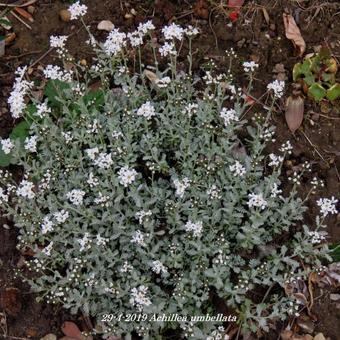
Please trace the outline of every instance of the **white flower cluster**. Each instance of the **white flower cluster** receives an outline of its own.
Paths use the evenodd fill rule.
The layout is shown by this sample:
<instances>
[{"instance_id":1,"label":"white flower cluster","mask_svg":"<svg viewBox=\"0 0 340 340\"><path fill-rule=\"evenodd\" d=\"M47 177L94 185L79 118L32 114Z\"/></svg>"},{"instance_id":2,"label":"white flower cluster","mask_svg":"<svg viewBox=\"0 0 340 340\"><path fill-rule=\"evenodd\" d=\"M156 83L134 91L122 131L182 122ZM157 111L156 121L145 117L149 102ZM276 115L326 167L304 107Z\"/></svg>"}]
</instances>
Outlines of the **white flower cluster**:
<instances>
[{"instance_id":1,"label":"white flower cluster","mask_svg":"<svg viewBox=\"0 0 340 340\"><path fill-rule=\"evenodd\" d=\"M152 214L152 211L150 210L146 211L142 210L138 212L135 215L135 217L139 220L139 224L143 224L144 220L144 219L148 219L148 216L149 218Z\"/></svg>"},{"instance_id":2,"label":"white flower cluster","mask_svg":"<svg viewBox=\"0 0 340 340\"><path fill-rule=\"evenodd\" d=\"M251 62L244 62L243 65L244 70L246 73L253 72L254 72L256 68L258 68L259 65L253 61L249 61Z\"/></svg>"},{"instance_id":3,"label":"white flower cluster","mask_svg":"<svg viewBox=\"0 0 340 340\"><path fill-rule=\"evenodd\" d=\"M277 167L283 162L284 158L282 156L278 156L272 153L270 154L269 155L270 161L268 165L272 167Z\"/></svg>"},{"instance_id":4,"label":"white flower cluster","mask_svg":"<svg viewBox=\"0 0 340 340\"><path fill-rule=\"evenodd\" d=\"M320 211L323 217L325 217L329 214L337 214L338 212L338 210L336 208L336 204L338 203L338 199L334 199L336 198L334 196L329 199L327 198L321 198L317 201L317 205L320 207Z\"/></svg>"},{"instance_id":5,"label":"white flower cluster","mask_svg":"<svg viewBox=\"0 0 340 340\"><path fill-rule=\"evenodd\" d=\"M234 109L230 109L228 110L227 108L223 108L220 113L220 116L224 121L225 126L227 127L234 121L238 121L239 119L235 110Z\"/></svg>"},{"instance_id":6,"label":"white flower cluster","mask_svg":"<svg viewBox=\"0 0 340 340\"><path fill-rule=\"evenodd\" d=\"M158 260L152 262L151 267L152 271L156 273L157 274L164 274L168 272L166 266L165 266Z\"/></svg>"},{"instance_id":7,"label":"white flower cluster","mask_svg":"<svg viewBox=\"0 0 340 340\"><path fill-rule=\"evenodd\" d=\"M77 240L80 246L79 251L82 252L87 249L90 249L91 245L90 243L91 241L90 237L89 239L90 234L87 232L85 232L83 237L82 238Z\"/></svg>"},{"instance_id":8,"label":"white flower cluster","mask_svg":"<svg viewBox=\"0 0 340 340\"><path fill-rule=\"evenodd\" d=\"M185 112L189 117L190 118L194 115L192 114L196 114L198 110L198 104L194 103L190 103L185 106Z\"/></svg>"},{"instance_id":9,"label":"white flower cluster","mask_svg":"<svg viewBox=\"0 0 340 340\"><path fill-rule=\"evenodd\" d=\"M81 2L77 1L68 8L69 13L70 11L71 16L71 20L74 20L79 18L80 17L84 16L87 12L88 7L85 5L79 3Z\"/></svg>"},{"instance_id":10,"label":"white flower cluster","mask_svg":"<svg viewBox=\"0 0 340 340\"><path fill-rule=\"evenodd\" d=\"M239 176L241 177L245 175L246 174L246 170L244 166L238 161L235 161L235 163L233 165L229 166L230 171L232 172L235 177Z\"/></svg>"},{"instance_id":11,"label":"white flower cluster","mask_svg":"<svg viewBox=\"0 0 340 340\"><path fill-rule=\"evenodd\" d=\"M32 152L36 152L37 150L37 136L26 137L24 144L24 147L27 151Z\"/></svg>"},{"instance_id":12,"label":"white flower cluster","mask_svg":"<svg viewBox=\"0 0 340 340\"><path fill-rule=\"evenodd\" d=\"M127 186L135 181L137 174L137 172L133 169L131 169L127 166L125 166L119 170L118 174L120 183L125 187L127 187Z\"/></svg>"},{"instance_id":13,"label":"white flower cluster","mask_svg":"<svg viewBox=\"0 0 340 340\"><path fill-rule=\"evenodd\" d=\"M90 172L88 177L87 182L91 188L99 185L99 181L98 178L95 177L92 172Z\"/></svg>"},{"instance_id":14,"label":"white flower cluster","mask_svg":"<svg viewBox=\"0 0 340 340\"><path fill-rule=\"evenodd\" d=\"M6 194L4 190L2 190L4 189L0 187L0 204L3 204L4 202L8 202L9 198L8 194Z\"/></svg>"},{"instance_id":15,"label":"white flower cluster","mask_svg":"<svg viewBox=\"0 0 340 340\"><path fill-rule=\"evenodd\" d=\"M171 78L167 76L160 79L157 79L155 82L156 85L160 88L164 88L168 87L168 86L171 82Z\"/></svg>"},{"instance_id":16,"label":"white flower cluster","mask_svg":"<svg viewBox=\"0 0 340 340\"><path fill-rule=\"evenodd\" d=\"M53 246L54 242L52 240L45 248L40 251L47 256L50 256L51 254L51 253Z\"/></svg>"},{"instance_id":17,"label":"white flower cluster","mask_svg":"<svg viewBox=\"0 0 340 340\"><path fill-rule=\"evenodd\" d=\"M290 141L288 141L282 144L280 149L279 149L281 152L291 154L293 149L292 145L291 145Z\"/></svg>"},{"instance_id":18,"label":"white flower cluster","mask_svg":"<svg viewBox=\"0 0 340 340\"><path fill-rule=\"evenodd\" d=\"M17 189L16 192L17 195L23 197L31 199L35 197L35 192L33 191L34 187L34 183L31 182L26 180L22 180Z\"/></svg>"},{"instance_id":19,"label":"white flower cluster","mask_svg":"<svg viewBox=\"0 0 340 340\"><path fill-rule=\"evenodd\" d=\"M281 98L283 95L284 88L285 86L285 82L283 81L276 80L266 86L269 91L272 90L274 93L274 97L279 98Z\"/></svg>"},{"instance_id":20,"label":"white flower cluster","mask_svg":"<svg viewBox=\"0 0 340 340\"><path fill-rule=\"evenodd\" d=\"M190 180L186 177L181 181L178 179L173 180L173 183L176 189L176 196L178 196L181 198L183 198L185 191L190 185Z\"/></svg>"},{"instance_id":21,"label":"white flower cluster","mask_svg":"<svg viewBox=\"0 0 340 340\"><path fill-rule=\"evenodd\" d=\"M1 143L2 150L5 154L9 154L13 148L14 146L15 145L11 142L10 138L6 138L8 139L1 139L0 143Z\"/></svg>"},{"instance_id":22,"label":"white flower cluster","mask_svg":"<svg viewBox=\"0 0 340 340\"><path fill-rule=\"evenodd\" d=\"M36 105L37 110L35 114L37 116L40 118L42 118L46 116L46 114L51 113L51 109L48 107L47 103L41 103Z\"/></svg>"},{"instance_id":23,"label":"white flower cluster","mask_svg":"<svg viewBox=\"0 0 340 340\"><path fill-rule=\"evenodd\" d=\"M169 55L176 55L177 51L176 53L175 44L172 42L165 42L164 45L159 48L159 52L162 57L165 57Z\"/></svg>"},{"instance_id":24,"label":"white flower cluster","mask_svg":"<svg viewBox=\"0 0 340 340\"><path fill-rule=\"evenodd\" d=\"M78 189L74 189L72 190L66 194L67 199L73 204L77 206L81 205L83 202L84 197L86 193L85 192L85 191Z\"/></svg>"},{"instance_id":25,"label":"white flower cluster","mask_svg":"<svg viewBox=\"0 0 340 340\"><path fill-rule=\"evenodd\" d=\"M173 39L182 40L183 38L183 34L184 36L185 31L182 27L174 23L171 24L162 28L162 32L164 36L165 40L175 40Z\"/></svg>"},{"instance_id":26,"label":"white flower cluster","mask_svg":"<svg viewBox=\"0 0 340 340\"><path fill-rule=\"evenodd\" d=\"M148 120L152 119L150 118L156 115L155 109L153 105L152 105L150 101L145 102L147 103L142 104L140 108L136 111L137 116L142 116L146 118Z\"/></svg>"},{"instance_id":27,"label":"white flower cluster","mask_svg":"<svg viewBox=\"0 0 340 340\"><path fill-rule=\"evenodd\" d=\"M121 266L119 271L122 273L132 272L131 271L133 270L133 266L131 265L126 261L125 261L122 266Z\"/></svg>"},{"instance_id":28,"label":"white flower cluster","mask_svg":"<svg viewBox=\"0 0 340 340\"><path fill-rule=\"evenodd\" d=\"M251 192L248 196L249 199L247 205L248 203L249 208L256 207L258 207L262 209L262 210L266 208L268 204L266 200L263 197L262 193L258 194L252 193Z\"/></svg>"},{"instance_id":29,"label":"white flower cluster","mask_svg":"<svg viewBox=\"0 0 340 340\"><path fill-rule=\"evenodd\" d=\"M212 199L220 199L223 197L220 194L221 191L215 184L213 185L206 191L207 195Z\"/></svg>"},{"instance_id":30,"label":"white flower cluster","mask_svg":"<svg viewBox=\"0 0 340 340\"><path fill-rule=\"evenodd\" d=\"M116 56L122 50L125 45L126 47L126 34L121 32L117 28L113 28L113 29L109 34L104 44L104 50L108 55L112 56Z\"/></svg>"},{"instance_id":31,"label":"white flower cluster","mask_svg":"<svg viewBox=\"0 0 340 340\"><path fill-rule=\"evenodd\" d=\"M192 232L194 237L200 237L202 233L203 229L203 225L202 221L198 221L195 223L190 220L184 225L185 232Z\"/></svg>"},{"instance_id":32,"label":"white flower cluster","mask_svg":"<svg viewBox=\"0 0 340 340\"><path fill-rule=\"evenodd\" d=\"M64 50L65 50L65 44L68 38L68 36L52 36L54 35L50 36L50 46L54 48L55 48L61 52Z\"/></svg>"},{"instance_id":33,"label":"white flower cluster","mask_svg":"<svg viewBox=\"0 0 340 340\"><path fill-rule=\"evenodd\" d=\"M314 244L319 244L323 241L326 240L325 236L320 233L316 231L309 231L308 234L311 238L311 243Z\"/></svg>"},{"instance_id":34,"label":"white flower cluster","mask_svg":"<svg viewBox=\"0 0 340 340\"><path fill-rule=\"evenodd\" d=\"M147 296L148 292L148 288L143 285L140 286L135 288L132 288L131 290L131 294L130 303L137 308L137 309L140 313L146 305L147 306L151 305L151 301Z\"/></svg>"},{"instance_id":35,"label":"white flower cluster","mask_svg":"<svg viewBox=\"0 0 340 340\"><path fill-rule=\"evenodd\" d=\"M112 158L111 153L107 153L101 152L103 153L99 153L97 158L95 159L94 160L94 164L100 168L102 169L106 169L110 168L113 163L113 162Z\"/></svg>"},{"instance_id":36,"label":"white flower cluster","mask_svg":"<svg viewBox=\"0 0 340 340\"><path fill-rule=\"evenodd\" d=\"M49 216L45 216L43 219L42 223L41 224L41 233L44 234L48 233L49 232L53 231L53 222L51 221Z\"/></svg>"},{"instance_id":37,"label":"white flower cluster","mask_svg":"<svg viewBox=\"0 0 340 340\"><path fill-rule=\"evenodd\" d=\"M274 198L278 197L278 195L282 193L282 190L278 188L278 184L276 183L274 183L271 188L271 197Z\"/></svg>"},{"instance_id":38,"label":"white flower cluster","mask_svg":"<svg viewBox=\"0 0 340 340\"><path fill-rule=\"evenodd\" d=\"M133 47L137 47L143 44L143 39L146 34L150 31L155 29L155 27L151 21L147 21L146 23L140 23L136 31L128 34L127 36L130 41L131 46Z\"/></svg>"},{"instance_id":39,"label":"white flower cluster","mask_svg":"<svg viewBox=\"0 0 340 340\"><path fill-rule=\"evenodd\" d=\"M53 215L58 225L59 224L66 222L66 221L69 217L69 212L63 209L62 210L55 212Z\"/></svg>"},{"instance_id":40,"label":"white flower cluster","mask_svg":"<svg viewBox=\"0 0 340 340\"><path fill-rule=\"evenodd\" d=\"M55 65L47 65L43 72L46 79L57 80L59 80L65 82L71 82L72 80L72 76L73 72L71 70L69 71L62 70L59 66Z\"/></svg>"},{"instance_id":41,"label":"white flower cluster","mask_svg":"<svg viewBox=\"0 0 340 340\"><path fill-rule=\"evenodd\" d=\"M133 235L131 241L131 243L135 243L142 246L145 246L144 234L139 230L137 230Z\"/></svg>"},{"instance_id":42,"label":"white flower cluster","mask_svg":"<svg viewBox=\"0 0 340 340\"><path fill-rule=\"evenodd\" d=\"M25 108L26 108L25 97L33 85L33 83L23 79L25 73L28 66L17 69L15 73L17 76L14 83L13 88L8 99L8 103L10 107L10 111L13 118L19 118L22 114Z\"/></svg>"}]
</instances>

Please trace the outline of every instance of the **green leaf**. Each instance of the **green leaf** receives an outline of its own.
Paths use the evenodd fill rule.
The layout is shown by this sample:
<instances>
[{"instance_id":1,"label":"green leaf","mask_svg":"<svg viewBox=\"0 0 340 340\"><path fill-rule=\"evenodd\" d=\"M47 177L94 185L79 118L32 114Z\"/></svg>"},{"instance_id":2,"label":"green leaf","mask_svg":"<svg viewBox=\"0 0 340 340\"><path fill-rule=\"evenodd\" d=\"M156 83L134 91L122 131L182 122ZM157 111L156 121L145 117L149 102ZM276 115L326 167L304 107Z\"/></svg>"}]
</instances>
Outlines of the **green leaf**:
<instances>
[{"instance_id":1,"label":"green leaf","mask_svg":"<svg viewBox=\"0 0 340 340\"><path fill-rule=\"evenodd\" d=\"M293 70L293 80L295 81L303 76L303 78L309 77L313 77L314 80L314 78L311 71L311 61L310 59L306 59L302 64L300 63L295 64Z\"/></svg>"},{"instance_id":2,"label":"green leaf","mask_svg":"<svg viewBox=\"0 0 340 340\"><path fill-rule=\"evenodd\" d=\"M333 84L335 83L335 74L331 73L324 73L326 72L322 73L322 79L323 81L328 83Z\"/></svg>"},{"instance_id":3,"label":"green leaf","mask_svg":"<svg viewBox=\"0 0 340 340\"><path fill-rule=\"evenodd\" d=\"M301 70L302 64L300 63L298 63L294 65L293 70L293 81L296 81L298 78L299 77L303 74Z\"/></svg>"},{"instance_id":4,"label":"green leaf","mask_svg":"<svg viewBox=\"0 0 340 340\"><path fill-rule=\"evenodd\" d=\"M11 22L9 20L2 18L0 18L0 25L9 26L11 26Z\"/></svg>"},{"instance_id":5,"label":"green leaf","mask_svg":"<svg viewBox=\"0 0 340 340\"><path fill-rule=\"evenodd\" d=\"M332 258L334 262L340 262L340 244L334 244L330 246L329 245L330 251L331 249L330 255Z\"/></svg>"},{"instance_id":6,"label":"green leaf","mask_svg":"<svg viewBox=\"0 0 340 340\"><path fill-rule=\"evenodd\" d=\"M48 99L49 102L52 107L60 107L61 105L60 101L58 100L58 96L59 96L61 92L70 88L70 85L66 83L59 80L49 80L46 85L44 90L44 94Z\"/></svg>"},{"instance_id":7,"label":"green leaf","mask_svg":"<svg viewBox=\"0 0 340 340\"><path fill-rule=\"evenodd\" d=\"M321 101L326 95L326 90L322 87L323 86L317 83L314 83L313 85L309 87L308 92L309 95L313 97L316 101Z\"/></svg>"},{"instance_id":8,"label":"green leaf","mask_svg":"<svg viewBox=\"0 0 340 340\"><path fill-rule=\"evenodd\" d=\"M6 166L10 165L11 161L11 154L5 154L2 149L1 147L0 149L0 167L8 167Z\"/></svg>"},{"instance_id":9,"label":"green leaf","mask_svg":"<svg viewBox=\"0 0 340 340\"><path fill-rule=\"evenodd\" d=\"M84 95L83 100L86 105L89 105L90 101L91 102L95 103L91 105L93 105L97 108L98 108L103 105L105 100L104 96L104 92L101 90L97 90L99 91L90 91L88 94Z\"/></svg>"},{"instance_id":10,"label":"green leaf","mask_svg":"<svg viewBox=\"0 0 340 340\"><path fill-rule=\"evenodd\" d=\"M23 143L25 139L25 138L29 136L30 123L27 122L27 121L23 121L14 127L10 135L10 138L13 139L19 139L21 143Z\"/></svg>"},{"instance_id":11,"label":"green leaf","mask_svg":"<svg viewBox=\"0 0 340 340\"><path fill-rule=\"evenodd\" d=\"M340 84L338 83L337 83L332 86L332 87L327 90L327 94L326 95L329 100L333 101L340 97Z\"/></svg>"}]
</instances>

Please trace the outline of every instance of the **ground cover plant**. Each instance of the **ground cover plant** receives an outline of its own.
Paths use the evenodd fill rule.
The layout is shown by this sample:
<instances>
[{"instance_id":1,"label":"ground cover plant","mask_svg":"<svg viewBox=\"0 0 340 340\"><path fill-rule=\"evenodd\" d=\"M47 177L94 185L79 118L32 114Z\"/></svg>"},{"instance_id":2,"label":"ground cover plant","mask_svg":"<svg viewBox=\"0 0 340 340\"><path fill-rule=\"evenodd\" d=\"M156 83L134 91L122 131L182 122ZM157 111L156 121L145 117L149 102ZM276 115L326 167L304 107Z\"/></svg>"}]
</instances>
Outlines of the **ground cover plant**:
<instances>
[{"instance_id":1,"label":"ground cover plant","mask_svg":"<svg viewBox=\"0 0 340 340\"><path fill-rule=\"evenodd\" d=\"M276 154L263 155L264 146L274 138L274 129L268 125L271 109L264 113L261 122L246 122L243 118L248 99L232 78L234 53L228 52L231 63L229 72L221 75L208 68L203 77L191 74L191 55L187 73L177 71L177 48L184 39L192 40L196 29L171 25L164 28L164 45L154 53L170 59L169 68L145 70L140 60L136 61L138 72L131 72L127 66L126 48L135 48L138 56L143 39L153 48L147 37L153 28L152 23L145 23L136 32L126 35L115 28L103 44L90 40L98 54L98 63L87 72L80 66L67 68L70 59L65 48L66 37L52 37L51 42L64 59L66 68L50 65L43 72L49 80L45 101L26 106L24 98L33 85L24 80L24 69L19 71L10 105L15 119L23 115L30 127L29 137L2 140L2 151L25 169L25 176L18 185L4 171L2 199L21 234L19 246L32 248L36 256L26 264L37 274L29 283L52 303L59 302L76 312L80 308L90 315L98 317L98 330L108 334L128 334L134 331L146 337L157 338L168 328L181 328L189 338L217 338L225 334L221 322L154 322L149 318L154 314L202 315L215 313L211 298L212 292L224 299L236 314L243 331L267 330L272 321L296 314L303 308L293 293L286 297L281 290L260 304L251 293L259 286L268 289L275 284L283 288L321 267L320 259L327 259L327 248L318 246L325 238L322 228L327 215L336 212L334 198L319 200L320 212L312 231L301 223L305 202L295 195L301 173L292 176L293 188L286 196L281 193L279 176L284 156L291 151L290 142L285 143ZM138 320L128 323L116 317L101 323L102 316L111 311L120 311L116 316L139 313ZM276 81L268 85L272 107L282 94L284 83ZM251 62L242 64L249 77L249 92L257 65ZM290 229L296 236L282 245L275 244L275 239ZM102 90L91 92L91 81L101 78ZM74 16L82 15L86 8L74 6ZM246 126L247 138L239 136Z\"/></svg>"}]
</instances>

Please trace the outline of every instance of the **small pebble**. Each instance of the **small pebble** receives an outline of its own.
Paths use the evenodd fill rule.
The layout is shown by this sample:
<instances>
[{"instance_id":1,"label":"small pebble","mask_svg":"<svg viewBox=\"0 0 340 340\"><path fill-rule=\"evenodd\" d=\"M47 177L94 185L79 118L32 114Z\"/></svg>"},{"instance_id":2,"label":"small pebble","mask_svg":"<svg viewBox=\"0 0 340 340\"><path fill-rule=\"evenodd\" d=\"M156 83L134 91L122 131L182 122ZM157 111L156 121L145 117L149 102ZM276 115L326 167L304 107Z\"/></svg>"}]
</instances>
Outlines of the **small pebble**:
<instances>
[{"instance_id":1,"label":"small pebble","mask_svg":"<svg viewBox=\"0 0 340 340\"><path fill-rule=\"evenodd\" d=\"M35 7L31 5L27 7L27 11L31 14L34 14L35 10Z\"/></svg>"},{"instance_id":2,"label":"small pebble","mask_svg":"<svg viewBox=\"0 0 340 340\"><path fill-rule=\"evenodd\" d=\"M59 15L60 19L64 22L69 22L71 19L71 14L68 10L64 9L62 10L60 10Z\"/></svg>"}]
</instances>

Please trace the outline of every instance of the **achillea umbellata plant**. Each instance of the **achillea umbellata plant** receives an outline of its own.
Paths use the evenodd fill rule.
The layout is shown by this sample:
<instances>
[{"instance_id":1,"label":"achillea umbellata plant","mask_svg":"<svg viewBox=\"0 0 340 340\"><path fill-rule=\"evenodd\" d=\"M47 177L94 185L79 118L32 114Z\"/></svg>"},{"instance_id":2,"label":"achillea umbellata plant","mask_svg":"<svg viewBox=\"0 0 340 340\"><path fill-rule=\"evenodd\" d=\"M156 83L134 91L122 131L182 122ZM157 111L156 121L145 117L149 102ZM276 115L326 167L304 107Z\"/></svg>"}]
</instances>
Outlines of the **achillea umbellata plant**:
<instances>
[{"instance_id":1,"label":"achillea umbellata plant","mask_svg":"<svg viewBox=\"0 0 340 340\"><path fill-rule=\"evenodd\" d=\"M137 31L127 35L114 28L104 43L99 43L90 35L89 43L97 53L97 62L87 71L80 64L68 70L48 64L43 73L48 80L44 101L38 102L32 97L32 104L26 106L24 97L30 94L33 85L23 77L25 69L20 69L9 103L14 117L23 117L31 125L27 139L2 140L2 150L24 168L24 178L17 184L6 170L2 172L1 204L20 231L18 248L31 248L35 254L26 264L33 274L25 275L33 289L50 303L60 303L75 313L79 310L97 319L96 330L101 333L128 336L134 331L148 339L161 339L166 329L182 329L183 336L194 339L227 339L221 319L211 322L191 321L191 317L217 314L211 295L221 297L237 317L237 322L244 332L268 329L273 322L297 315L302 307L292 296L285 296L283 288L287 283L306 278L309 272L321 266L321 260L327 256L327 246L319 246L325 239L324 233L318 231L327 215L336 212L334 198L320 200L321 212L311 233L307 226L300 227L303 213L306 209L296 190L301 174L295 174L290 194L283 196L279 178L284 157L291 152L290 142L285 143L276 154L263 155L264 148L273 138L274 130L268 123L271 109L261 123L244 121L244 114L247 103L232 77L232 63L227 73L217 75L212 69L201 79L192 74L190 53L188 74L176 70L177 53L176 46L184 39L189 39L189 47L197 30L191 27L185 29L174 24L163 28L164 43L157 51L153 45L146 42L154 52L155 62L154 72L144 69L139 59L140 71L133 73L127 66L126 51L133 48L140 57L141 46L154 27L150 21L139 26ZM51 42L64 61L72 61L65 47L66 37L51 37ZM284 83L274 82L267 87L272 106L282 94ZM250 62L243 65L249 77L249 91L257 64ZM86 7L77 3L71 6L73 18L84 15ZM169 59L169 69L159 70L157 61L158 56ZM267 290L278 286L274 294L259 297L253 292ZM154 316L169 316L177 314L180 318L155 322ZM291 235L283 245L275 240L289 231ZM88 85L100 78L102 89L94 90ZM248 130L248 139L240 141L239 130ZM231 61L235 55L232 50L228 55Z\"/></svg>"}]
</instances>

